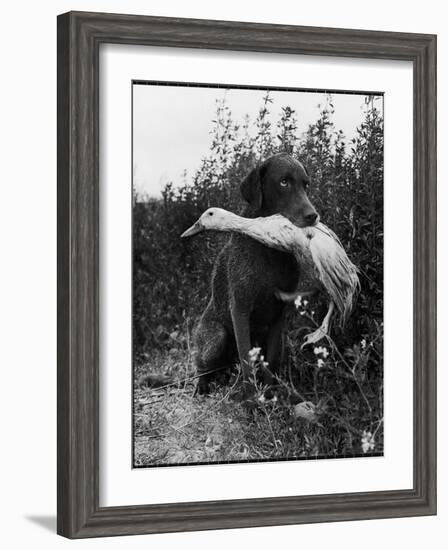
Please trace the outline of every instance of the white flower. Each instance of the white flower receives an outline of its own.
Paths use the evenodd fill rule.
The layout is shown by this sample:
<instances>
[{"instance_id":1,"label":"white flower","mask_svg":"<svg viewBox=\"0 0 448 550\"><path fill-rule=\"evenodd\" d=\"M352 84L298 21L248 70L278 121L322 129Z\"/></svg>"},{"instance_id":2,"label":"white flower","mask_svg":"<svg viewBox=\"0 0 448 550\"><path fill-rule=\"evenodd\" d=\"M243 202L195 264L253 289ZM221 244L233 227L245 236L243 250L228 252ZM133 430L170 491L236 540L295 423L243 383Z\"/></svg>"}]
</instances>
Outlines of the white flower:
<instances>
[{"instance_id":1,"label":"white flower","mask_svg":"<svg viewBox=\"0 0 448 550\"><path fill-rule=\"evenodd\" d=\"M324 360L320 358L317 361L317 366L318 368L322 368L325 364Z\"/></svg>"},{"instance_id":2,"label":"white flower","mask_svg":"<svg viewBox=\"0 0 448 550\"><path fill-rule=\"evenodd\" d=\"M362 447L363 453L367 453L370 450L374 451L375 447L375 441L374 437L370 431L368 431L364 430L363 433L361 441L361 445Z\"/></svg>"},{"instance_id":3,"label":"white flower","mask_svg":"<svg viewBox=\"0 0 448 550\"><path fill-rule=\"evenodd\" d=\"M308 300L303 300L303 305L305 308L308 304L309 303Z\"/></svg>"},{"instance_id":4,"label":"white flower","mask_svg":"<svg viewBox=\"0 0 448 550\"><path fill-rule=\"evenodd\" d=\"M361 347L364 350L365 349L367 344L366 339L362 339L360 343Z\"/></svg>"},{"instance_id":5,"label":"white flower","mask_svg":"<svg viewBox=\"0 0 448 550\"><path fill-rule=\"evenodd\" d=\"M300 295L299 294L295 300L294 299L294 304L297 309L302 305L302 296Z\"/></svg>"},{"instance_id":6,"label":"white flower","mask_svg":"<svg viewBox=\"0 0 448 550\"><path fill-rule=\"evenodd\" d=\"M258 397L258 401L261 403L265 403L266 401L266 399L264 395L263 394Z\"/></svg>"},{"instance_id":7,"label":"white flower","mask_svg":"<svg viewBox=\"0 0 448 550\"><path fill-rule=\"evenodd\" d=\"M256 362L259 357L261 350L261 348L259 347L253 347L249 352L249 360L252 362Z\"/></svg>"},{"instance_id":8,"label":"white flower","mask_svg":"<svg viewBox=\"0 0 448 550\"><path fill-rule=\"evenodd\" d=\"M321 355L325 360L329 355L329 353L326 347L320 346L314 347L314 351L313 349L315 355Z\"/></svg>"}]
</instances>

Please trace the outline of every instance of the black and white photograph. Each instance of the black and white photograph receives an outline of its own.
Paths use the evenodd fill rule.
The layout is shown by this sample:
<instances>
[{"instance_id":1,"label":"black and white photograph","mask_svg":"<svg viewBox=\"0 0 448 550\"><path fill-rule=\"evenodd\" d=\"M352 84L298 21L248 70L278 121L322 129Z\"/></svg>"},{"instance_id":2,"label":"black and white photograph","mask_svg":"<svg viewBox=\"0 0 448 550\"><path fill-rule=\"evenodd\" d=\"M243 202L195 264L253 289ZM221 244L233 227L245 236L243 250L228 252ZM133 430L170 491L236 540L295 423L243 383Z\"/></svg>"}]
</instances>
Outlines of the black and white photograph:
<instances>
[{"instance_id":1,"label":"black and white photograph","mask_svg":"<svg viewBox=\"0 0 448 550\"><path fill-rule=\"evenodd\" d=\"M376 92L256 88L226 85L134 81L132 85L133 121L133 467L377 456L383 455L383 94Z\"/></svg>"},{"instance_id":2,"label":"black and white photograph","mask_svg":"<svg viewBox=\"0 0 448 550\"><path fill-rule=\"evenodd\" d=\"M418 10L384 0L368 6L359 2L240 2L101 0L39 3L21 0L4 4L2 114L2 314L2 540L4 549L86 550L107 548L186 550L271 549L294 546L308 550L387 550L395 539L408 550L443 548L448 517L448 439L444 436L448 405L442 390L448 386L447 308L448 228L448 186L436 182L448 180L448 163L443 162L448 139L443 120L448 110L448 32L442 3L430 0Z\"/></svg>"}]
</instances>

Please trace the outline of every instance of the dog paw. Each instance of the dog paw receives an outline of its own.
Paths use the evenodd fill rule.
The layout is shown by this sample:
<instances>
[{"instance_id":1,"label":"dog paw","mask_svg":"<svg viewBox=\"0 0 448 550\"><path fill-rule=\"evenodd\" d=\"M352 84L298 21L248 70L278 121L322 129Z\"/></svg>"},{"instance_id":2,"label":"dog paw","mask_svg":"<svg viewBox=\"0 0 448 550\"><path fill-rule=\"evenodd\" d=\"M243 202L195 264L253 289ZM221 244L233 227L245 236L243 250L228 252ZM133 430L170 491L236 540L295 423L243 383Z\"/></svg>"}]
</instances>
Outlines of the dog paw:
<instances>
[{"instance_id":1,"label":"dog paw","mask_svg":"<svg viewBox=\"0 0 448 550\"><path fill-rule=\"evenodd\" d=\"M243 381L234 389L230 396L234 401L239 402L245 402L250 401L255 394L256 393L256 389L252 383L248 381Z\"/></svg>"},{"instance_id":2,"label":"dog paw","mask_svg":"<svg viewBox=\"0 0 448 550\"><path fill-rule=\"evenodd\" d=\"M209 381L203 378L200 378L197 384L193 395L194 397L204 395L208 395L210 392L210 385Z\"/></svg>"}]
</instances>

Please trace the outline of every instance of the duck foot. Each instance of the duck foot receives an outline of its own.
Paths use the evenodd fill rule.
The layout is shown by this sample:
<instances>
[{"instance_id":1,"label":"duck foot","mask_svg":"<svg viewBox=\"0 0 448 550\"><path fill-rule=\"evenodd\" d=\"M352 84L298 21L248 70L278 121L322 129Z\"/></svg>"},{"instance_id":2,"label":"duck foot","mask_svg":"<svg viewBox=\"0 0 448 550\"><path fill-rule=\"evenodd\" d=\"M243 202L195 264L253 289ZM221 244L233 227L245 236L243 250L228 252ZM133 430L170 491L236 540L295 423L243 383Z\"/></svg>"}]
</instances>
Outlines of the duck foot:
<instances>
[{"instance_id":1,"label":"duck foot","mask_svg":"<svg viewBox=\"0 0 448 550\"><path fill-rule=\"evenodd\" d=\"M301 351L306 345L314 344L318 342L329 335L330 320L334 310L334 304L335 303L331 302L327 313L320 327L311 333L305 336L304 341L301 346Z\"/></svg>"},{"instance_id":2,"label":"duck foot","mask_svg":"<svg viewBox=\"0 0 448 550\"><path fill-rule=\"evenodd\" d=\"M328 328L321 325L320 327L311 333L305 336L304 341L302 344L300 349L303 350L304 347L308 345L317 343L318 342L324 338L328 336Z\"/></svg>"}]
</instances>

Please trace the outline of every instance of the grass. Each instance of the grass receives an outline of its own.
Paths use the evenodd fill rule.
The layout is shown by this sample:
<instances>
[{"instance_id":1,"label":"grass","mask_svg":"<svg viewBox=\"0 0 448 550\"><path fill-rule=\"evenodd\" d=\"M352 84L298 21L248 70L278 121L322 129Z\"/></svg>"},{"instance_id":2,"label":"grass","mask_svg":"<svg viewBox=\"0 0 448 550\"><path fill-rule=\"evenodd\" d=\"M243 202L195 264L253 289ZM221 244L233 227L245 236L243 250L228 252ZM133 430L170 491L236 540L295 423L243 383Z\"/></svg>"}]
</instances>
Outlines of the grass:
<instances>
[{"instance_id":1,"label":"grass","mask_svg":"<svg viewBox=\"0 0 448 550\"><path fill-rule=\"evenodd\" d=\"M231 390L234 385L219 387L209 396L193 396L194 386L192 382L186 383L181 380L194 376L194 370L187 354L169 352L165 357L158 357L157 368L152 368L150 372L167 375L176 372L178 383L173 386L161 389L153 388L143 389L136 386L134 393L134 433L135 437L134 466L144 466L168 464L223 462L264 459L278 454L277 444L272 438L268 420L242 402L235 401L231 396ZM136 369L136 382L145 372L145 364Z\"/></svg>"},{"instance_id":2,"label":"grass","mask_svg":"<svg viewBox=\"0 0 448 550\"><path fill-rule=\"evenodd\" d=\"M188 336L176 332L165 350L157 352L136 365L134 373L134 467L164 465L285 459L328 458L381 455L383 450L382 399L382 376L378 376L375 359L375 348L380 342L362 343L346 350L343 355L335 346L318 346L317 350L326 349L324 356L314 350L300 351L295 333L290 331L287 338L289 352L287 365L279 375L273 398L268 399L266 389L260 384L257 372L263 362L261 357L253 362L253 395L245 400L237 399L240 378L235 374L228 384L218 386L207 396L194 396L195 373ZM138 381L149 372L154 375L171 377L176 382L158 388L141 386Z\"/></svg>"}]
</instances>

